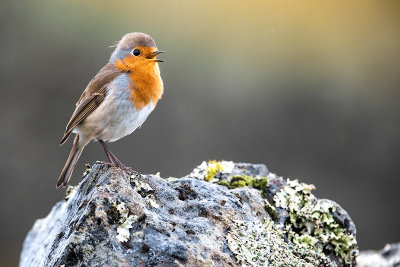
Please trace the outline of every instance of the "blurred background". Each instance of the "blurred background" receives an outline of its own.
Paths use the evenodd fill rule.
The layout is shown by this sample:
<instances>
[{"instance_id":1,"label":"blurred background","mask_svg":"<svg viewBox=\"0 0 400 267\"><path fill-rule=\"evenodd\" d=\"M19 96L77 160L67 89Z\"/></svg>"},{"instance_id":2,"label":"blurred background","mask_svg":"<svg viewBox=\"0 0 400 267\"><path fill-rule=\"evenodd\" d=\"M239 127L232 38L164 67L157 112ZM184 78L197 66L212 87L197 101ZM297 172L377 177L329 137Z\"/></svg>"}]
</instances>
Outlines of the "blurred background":
<instances>
[{"instance_id":1,"label":"blurred background","mask_svg":"<svg viewBox=\"0 0 400 267\"><path fill-rule=\"evenodd\" d=\"M144 173L160 172L163 177L185 175L204 160L217 159L266 164L276 174L316 184L316 196L335 200L347 210L356 223L360 249L379 249L386 243L400 241L399 185L400 153L400 3L396 1L199 1L174 0L170 1L79 1L73 0L9 1L0 3L0 68L1 94L0 117L0 172L1 178L0 265L13 266L17 264L23 240L36 219L45 217L55 203L63 198L65 189L55 189L56 181L71 148L71 139L61 149L58 144L78 99L88 82L108 60L114 44L126 33L134 31L146 32L154 37L160 49L168 51L160 57L167 61L160 66L165 85L165 95L140 131L109 146L123 162ZM85 163L106 159L100 144L91 144L85 150L72 179L72 184L78 184Z\"/></svg>"}]
</instances>

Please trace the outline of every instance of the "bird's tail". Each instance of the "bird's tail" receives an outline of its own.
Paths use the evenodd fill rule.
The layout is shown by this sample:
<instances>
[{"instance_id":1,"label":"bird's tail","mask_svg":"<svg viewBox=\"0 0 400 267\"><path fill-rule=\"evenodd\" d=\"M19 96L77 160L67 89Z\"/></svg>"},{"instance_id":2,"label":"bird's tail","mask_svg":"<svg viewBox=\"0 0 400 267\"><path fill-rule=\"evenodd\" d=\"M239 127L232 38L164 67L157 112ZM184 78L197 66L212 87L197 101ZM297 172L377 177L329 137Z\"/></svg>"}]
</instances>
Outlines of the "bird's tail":
<instances>
[{"instance_id":1,"label":"bird's tail","mask_svg":"<svg viewBox=\"0 0 400 267\"><path fill-rule=\"evenodd\" d=\"M75 166L82 152L84 147L79 148L79 136L77 133L74 140L73 146L70 153L66 163L58 179L57 184L57 188L61 186L62 184L63 188L69 181L72 175Z\"/></svg>"}]
</instances>

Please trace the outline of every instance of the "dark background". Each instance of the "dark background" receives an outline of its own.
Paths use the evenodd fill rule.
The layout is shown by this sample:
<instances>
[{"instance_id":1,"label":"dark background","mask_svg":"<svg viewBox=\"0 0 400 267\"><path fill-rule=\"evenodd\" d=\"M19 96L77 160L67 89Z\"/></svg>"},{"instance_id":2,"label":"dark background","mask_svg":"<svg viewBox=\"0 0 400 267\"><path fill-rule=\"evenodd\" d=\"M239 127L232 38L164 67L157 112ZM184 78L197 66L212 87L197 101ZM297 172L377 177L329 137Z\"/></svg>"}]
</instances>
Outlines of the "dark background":
<instances>
[{"instance_id":1,"label":"dark background","mask_svg":"<svg viewBox=\"0 0 400 267\"><path fill-rule=\"evenodd\" d=\"M64 197L64 189L55 190L55 183L69 153L71 141L60 148L58 144L78 98L88 82L107 61L113 46L126 32L143 31L154 37L160 49L168 51L160 57L167 61L160 66L165 85L165 94L155 110L140 130L110 146L123 162L145 173L161 172L163 177L184 175L203 160L221 159L245 162L264 163L277 174L315 184L317 197L334 199L349 212L357 226L360 249L377 249L387 243L400 241L399 185L400 157L400 6L398 1L185 1L56 1L2 1L0 5L0 75L1 89L0 172L1 178L0 265L11 266L17 264L24 237L36 219L46 216L53 205ZM99 144L91 144L85 150L72 179L72 184L78 184L85 163L106 158Z\"/></svg>"}]
</instances>

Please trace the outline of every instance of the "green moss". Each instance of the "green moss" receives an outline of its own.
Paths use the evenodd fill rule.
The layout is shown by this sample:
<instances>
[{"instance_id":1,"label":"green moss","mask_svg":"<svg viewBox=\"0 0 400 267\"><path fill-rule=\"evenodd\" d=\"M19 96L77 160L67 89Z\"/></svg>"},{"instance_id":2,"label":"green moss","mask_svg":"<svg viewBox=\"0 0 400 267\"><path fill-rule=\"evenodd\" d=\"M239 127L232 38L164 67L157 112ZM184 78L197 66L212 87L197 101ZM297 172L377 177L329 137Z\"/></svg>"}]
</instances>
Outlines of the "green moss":
<instances>
[{"instance_id":1,"label":"green moss","mask_svg":"<svg viewBox=\"0 0 400 267\"><path fill-rule=\"evenodd\" d=\"M269 200L265 200L266 202L266 204L264 206L265 211L267 212L274 221L278 221L279 220L279 216L276 211L274 207L267 201Z\"/></svg>"},{"instance_id":2,"label":"green moss","mask_svg":"<svg viewBox=\"0 0 400 267\"><path fill-rule=\"evenodd\" d=\"M221 180L217 182L216 183L216 184L226 186L224 187L230 188L230 184L226 181L225 180Z\"/></svg>"},{"instance_id":3,"label":"green moss","mask_svg":"<svg viewBox=\"0 0 400 267\"><path fill-rule=\"evenodd\" d=\"M264 193L266 188L268 184L268 179L265 177L261 177L258 179L253 179L252 183L252 187L256 188L257 189L258 189Z\"/></svg>"},{"instance_id":4,"label":"green moss","mask_svg":"<svg viewBox=\"0 0 400 267\"><path fill-rule=\"evenodd\" d=\"M244 175L236 175L231 178L229 182L224 180L217 181L216 183L227 187L230 189L241 188L247 186L249 186L258 189L264 193L266 186L267 188L268 180L266 177L255 178L250 176Z\"/></svg>"},{"instance_id":5,"label":"green moss","mask_svg":"<svg viewBox=\"0 0 400 267\"><path fill-rule=\"evenodd\" d=\"M311 192L315 186L288 180L286 186L274 196L273 202L269 203L266 198L266 189L268 185L268 181L267 177L251 176L245 175L233 175L237 169L233 162L212 160L212 161L204 162L193 170L189 177L200 179L221 185L231 189L242 188L248 186L259 190L264 198L265 202L264 208L272 220L277 221L280 219L275 207L287 210L289 217L289 221L282 224L274 225L284 237L292 242L289 242L291 249L296 250L297 255L302 255L303 259L311 259L310 263L314 261L310 258L321 260L318 256L308 256L311 255L319 255L323 257L332 252L341 258L344 264L352 264L358 252L357 243L355 237L349 233L336 222L332 215L335 212L336 206L329 202L317 199ZM241 251L237 253L238 262L249 263L260 255L259 251L255 254L248 252L260 244L256 243L249 247L246 244L241 247ZM247 234L240 230L237 234L238 238L235 242L242 242L238 239L246 240ZM260 257L258 263L265 262L272 263L268 258ZM249 228L246 222L239 227ZM267 175L276 178L275 174L271 173ZM246 170L239 168L239 171L246 173ZM258 235L259 233L248 232L252 235ZM232 244L232 252L237 244ZM291 261L284 261L286 264ZM254 258L248 258L249 255ZM266 227L271 230L269 226Z\"/></svg>"},{"instance_id":6,"label":"green moss","mask_svg":"<svg viewBox=\"0 0 400 267\"><path fill-rule=\"evenodd\" d=\"M254 178L250 176L242 175L238 175L240 176L233 176L230 181L230 187L231 189L236 188L241 188L247 186L252 186Z\"/></svg>"}]
</instances>

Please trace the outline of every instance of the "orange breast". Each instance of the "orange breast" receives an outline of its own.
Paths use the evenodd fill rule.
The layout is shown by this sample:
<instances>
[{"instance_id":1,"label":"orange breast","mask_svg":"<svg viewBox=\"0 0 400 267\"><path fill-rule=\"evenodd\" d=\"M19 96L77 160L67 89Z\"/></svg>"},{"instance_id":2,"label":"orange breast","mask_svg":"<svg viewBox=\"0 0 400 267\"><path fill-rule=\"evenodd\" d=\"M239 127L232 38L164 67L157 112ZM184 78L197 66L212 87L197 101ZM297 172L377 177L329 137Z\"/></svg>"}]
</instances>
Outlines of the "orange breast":
<instances>
[{"instance_id":1,"label":"orange breast","mask_svg":"<svg viewBox=\"0 0 400 267\"><path fill-rule=\"evenodd\" d=\"M129 86L130 92L131 90L130 96L131 100L137 109L141 109L147 105L152 101L155 107L157 103L161 97L163 93L163 83L160 74L159 69L157 64L147 64L140 67L131 72L130 75L131 82Z\"/></svg>"},{"instance_id":2,"label":"orange breast","mask_svg":"<svg viewBox=\"0 0 400 267\"><path fill-rule=\"evenodd\" d=\"M129 55L122 60L116 60L115 67L120 70L125 72L129 72L130 79L131 81L128 87L130 91L130 98L136 108L140 110L152 101L155 106L163 93L163 83L160 74L158 63L142 56L138 57L133 55ZM156 47L139 47L144 55L149 55L155 51L156 51Z\"/></svg>"}]
</instances>

